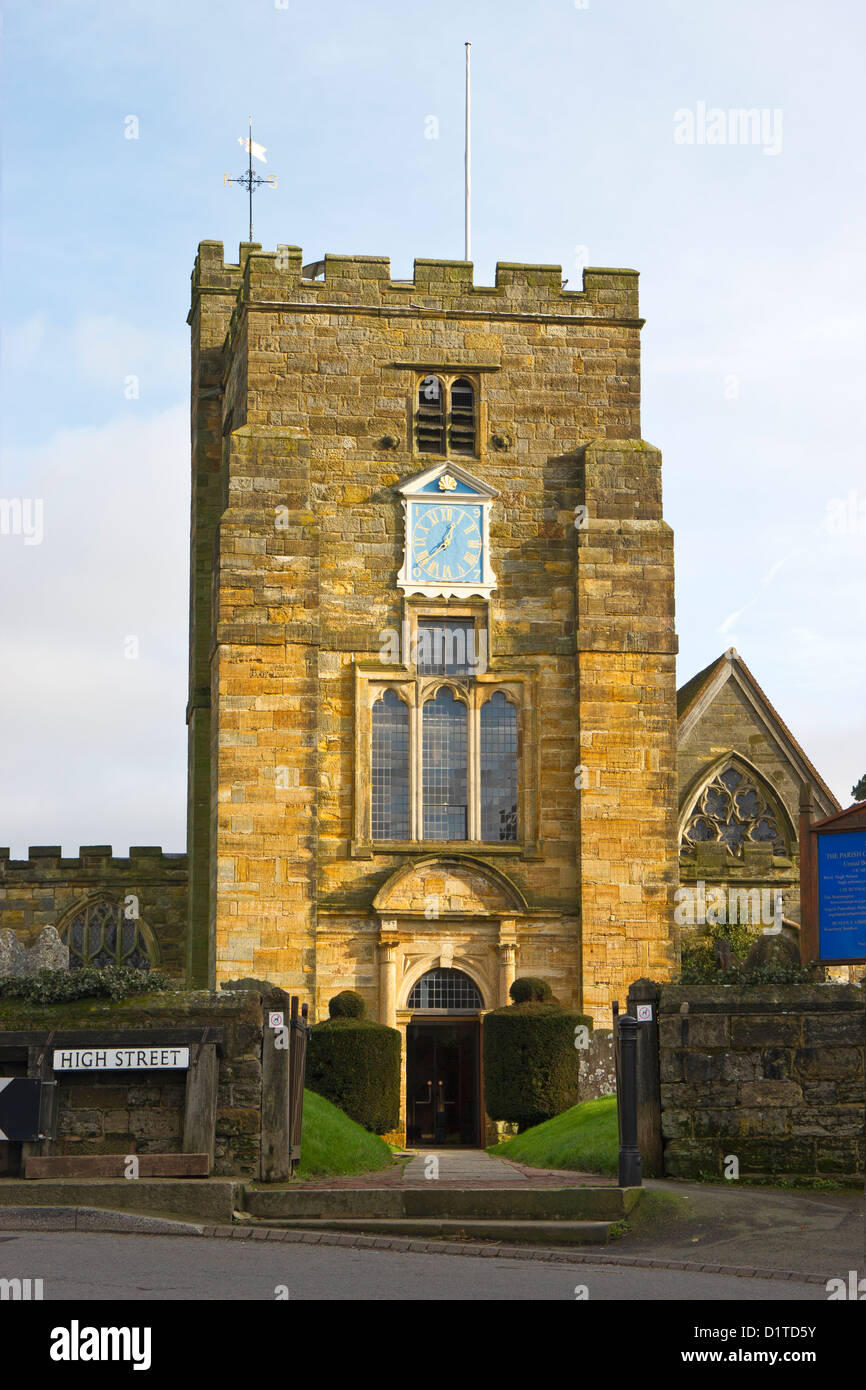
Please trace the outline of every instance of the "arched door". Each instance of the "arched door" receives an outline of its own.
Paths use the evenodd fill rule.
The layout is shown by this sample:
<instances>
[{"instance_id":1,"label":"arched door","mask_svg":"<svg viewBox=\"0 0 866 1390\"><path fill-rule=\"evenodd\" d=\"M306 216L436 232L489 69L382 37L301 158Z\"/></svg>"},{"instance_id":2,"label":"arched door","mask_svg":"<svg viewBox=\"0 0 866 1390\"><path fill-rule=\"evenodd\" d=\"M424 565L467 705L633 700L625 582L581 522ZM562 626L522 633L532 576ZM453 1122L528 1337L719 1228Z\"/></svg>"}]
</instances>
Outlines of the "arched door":
<instances>
[{"instance_id":1,"label":"arched door","mask_svg":"<svg viewBox=\"0 0 866 1390\"><path fill-rule=\"evenodd\" d=\"M407 1003L413 1015L407 1026L407 1095L406 1100L407 1146L480 1146L481 1141L480 1012L484 1005L476 985L464 971L440 968L426 972L414 985Z\"/></svg>"}]
</instances>

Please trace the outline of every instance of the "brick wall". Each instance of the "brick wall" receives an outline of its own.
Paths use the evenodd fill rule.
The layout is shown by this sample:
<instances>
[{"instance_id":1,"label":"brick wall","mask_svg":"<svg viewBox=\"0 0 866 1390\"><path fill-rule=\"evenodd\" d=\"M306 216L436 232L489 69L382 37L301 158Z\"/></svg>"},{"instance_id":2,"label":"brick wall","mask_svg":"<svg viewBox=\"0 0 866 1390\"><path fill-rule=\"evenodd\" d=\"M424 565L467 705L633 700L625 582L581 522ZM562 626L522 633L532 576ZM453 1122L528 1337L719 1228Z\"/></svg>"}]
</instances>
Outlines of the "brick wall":
<instances>
[{"instance_id":1,"label":"brick wall","mask_svg":"<svg viewBox=\"0 0 866 1390\"><path fill-rule=\"evenodd\" d=\"M863 988L848 984L785 986L781 987L663 986L660 1007L660 1071L665 1174L672 1177L723 1176L726 1156L738 1158L740 1176L856 1177L863 1174L866 1157L866 1014Z\"/></svg>"}]
</instances>

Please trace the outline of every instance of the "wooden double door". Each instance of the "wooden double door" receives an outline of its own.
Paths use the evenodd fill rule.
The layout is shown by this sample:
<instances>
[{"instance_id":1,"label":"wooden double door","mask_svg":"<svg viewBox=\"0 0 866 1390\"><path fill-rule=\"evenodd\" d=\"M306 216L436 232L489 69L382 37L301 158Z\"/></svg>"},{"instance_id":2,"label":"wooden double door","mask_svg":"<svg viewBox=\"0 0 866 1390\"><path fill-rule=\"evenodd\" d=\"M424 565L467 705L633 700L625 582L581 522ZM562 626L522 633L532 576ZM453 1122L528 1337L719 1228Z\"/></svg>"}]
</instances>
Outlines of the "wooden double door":
<instances>
[{"instance_id":1,"label":"wooden double door","mask_svg":"<svg viewBox=\"0 0 866 1390\"><path fill-rule=\"evenodd\" d=\"M407 1026L407 1144L411 1146L428 1145L432 1147L461 1146L479 1147L482 1143L480 1032L480 1019L412 1020Z\"/></svg>"}]
</instances>

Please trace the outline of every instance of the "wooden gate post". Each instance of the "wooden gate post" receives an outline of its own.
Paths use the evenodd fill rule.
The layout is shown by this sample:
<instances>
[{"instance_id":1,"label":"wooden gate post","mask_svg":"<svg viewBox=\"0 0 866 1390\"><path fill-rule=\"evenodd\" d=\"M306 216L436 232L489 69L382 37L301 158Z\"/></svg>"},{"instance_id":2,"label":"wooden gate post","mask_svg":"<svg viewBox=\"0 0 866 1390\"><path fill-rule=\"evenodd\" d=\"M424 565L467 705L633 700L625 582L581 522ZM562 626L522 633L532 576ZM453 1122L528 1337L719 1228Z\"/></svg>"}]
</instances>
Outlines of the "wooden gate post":
<instances>
[{"instance_id":1,"label":"wooden gate post","mask_svg":"<svg viewBox=\"0 0 866 1390\"><path fill-rule=\"evenodd\" d=\"M637 1121L638 1145L641 1153L643 1174L647 1177L664 1177L661 1123L658 1010L660 997L660 984L643 977L630 986L627 1003L627 1012L638 1021L637 1038Z\"/></svg>"},{"instance_id":2,"label":"wooden gate post","mask_svg":"<svg viewBox=\"0 0 866 1390\"><path fill-rule=\"evenodd\" d=\"M284 1181L291 1176L290 1148L290 1104L289 1087L291 1047L295 1044L291 1032L288 1009L289 996L282 990L276 987L262 997L263 1030L262 1035L262 1079L260 1176L263 1181L277 1182ZM271 1029L269 1015L271 1011L283 1014L284 1027L280 1029Z\"/></svg>"},{"instance_id":3,"label":"wooden gate post","mask_svg":"<svg viewBox=\"0 0 866 1390\"><path fill-rule=\"evenodd\" d=\"M191 1047L190 1065L187 1073L183 1135L183 1152L187 1154L206 1154L208 1158L208 1175L213 1171L218 1078L218 1057L215 1043L202 1042Z\"/></svg>"}]
</instances>

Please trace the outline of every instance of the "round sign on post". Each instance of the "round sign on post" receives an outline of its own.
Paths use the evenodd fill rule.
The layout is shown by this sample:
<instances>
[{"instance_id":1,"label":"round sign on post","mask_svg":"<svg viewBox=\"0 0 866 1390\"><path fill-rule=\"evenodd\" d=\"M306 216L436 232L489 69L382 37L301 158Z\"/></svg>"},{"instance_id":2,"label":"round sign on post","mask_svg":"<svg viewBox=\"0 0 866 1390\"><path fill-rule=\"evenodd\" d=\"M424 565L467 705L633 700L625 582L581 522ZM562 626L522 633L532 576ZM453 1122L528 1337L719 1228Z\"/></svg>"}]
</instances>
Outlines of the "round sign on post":
<instances>
[{"instance_id":1,"label":"round sign on post","mask_svg":"<svg viewBox=\"0 0 866 1390\"><path fill-rule=\"evenodd\" d=\"M652 1008L652 1004L637 1004L636 1014L638 1022L651 1022L653 1017Z\"/></svg>"},{"instance_id":2,"label":"round sign on post","mask_svg":"<svg viewBox=\"0 0 866 1390\"><path fill-rule=\"evenodd\" d=\"M269 1012L269 1025L271 1029L282 1029L284 1026L284 1016L283 1012Z\"/></svg>"}]
</instances>

